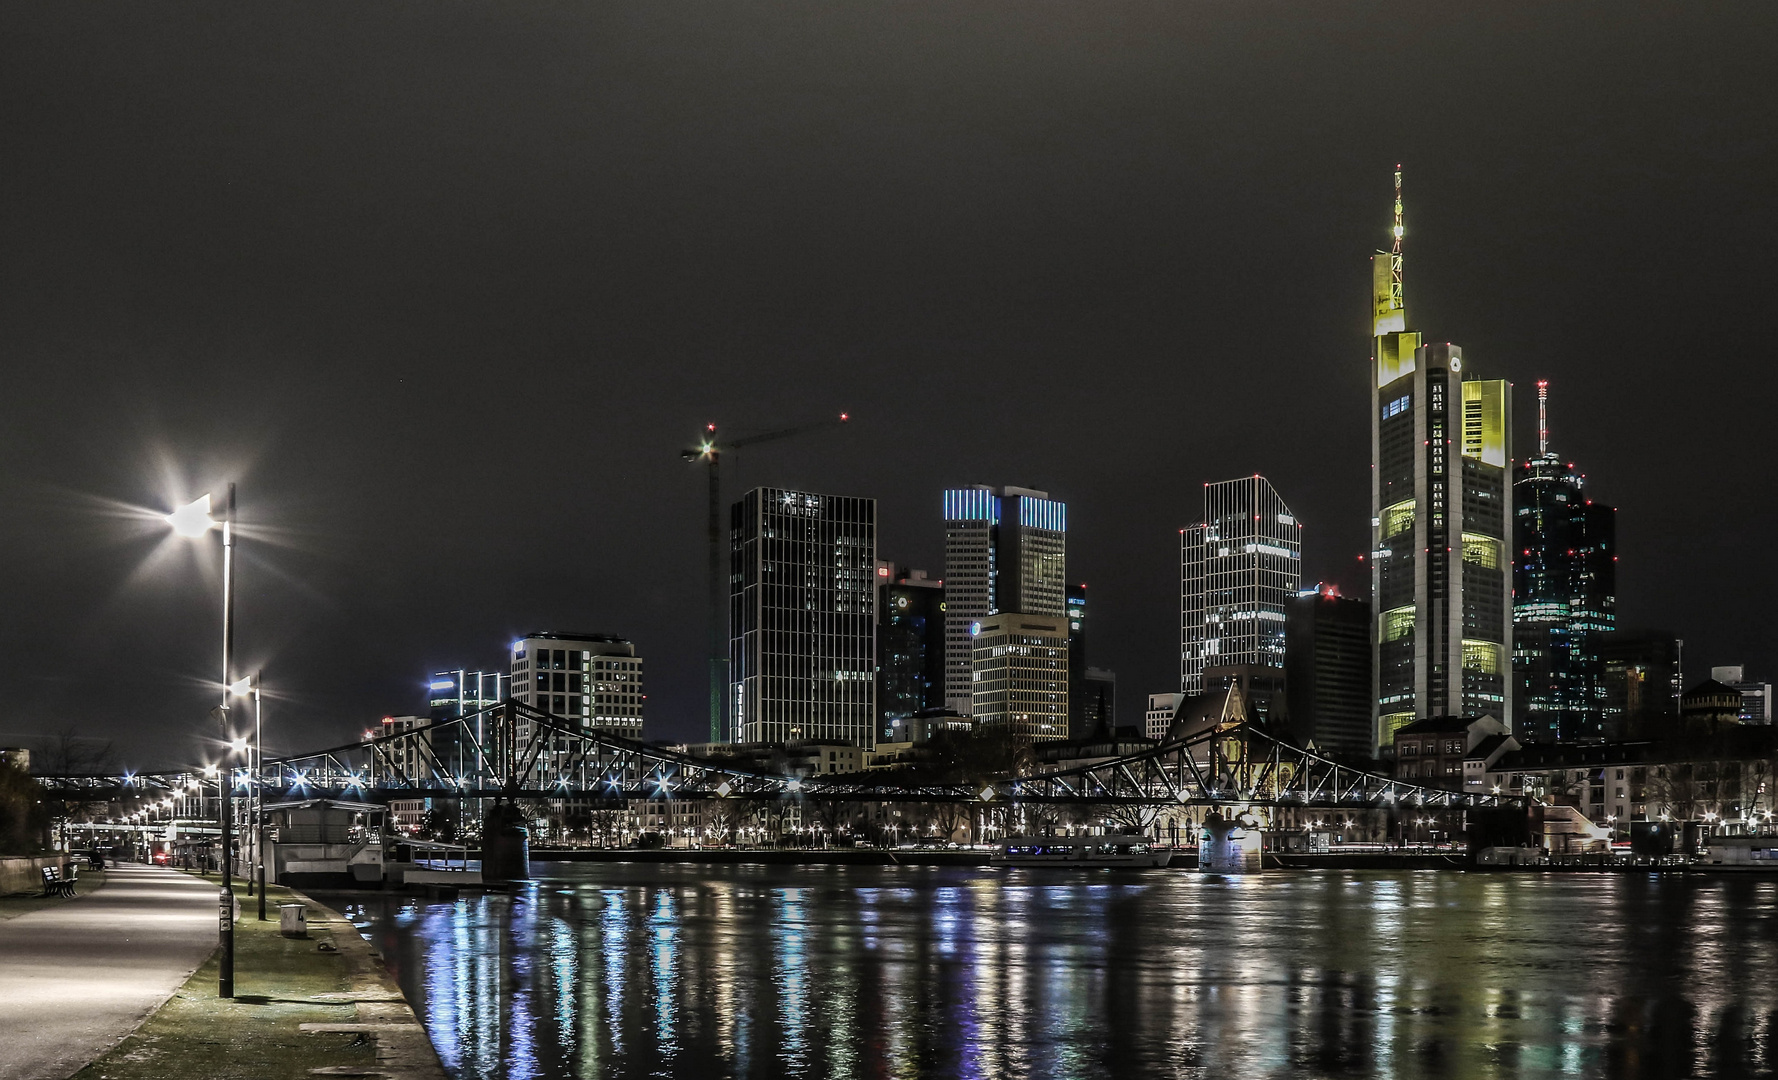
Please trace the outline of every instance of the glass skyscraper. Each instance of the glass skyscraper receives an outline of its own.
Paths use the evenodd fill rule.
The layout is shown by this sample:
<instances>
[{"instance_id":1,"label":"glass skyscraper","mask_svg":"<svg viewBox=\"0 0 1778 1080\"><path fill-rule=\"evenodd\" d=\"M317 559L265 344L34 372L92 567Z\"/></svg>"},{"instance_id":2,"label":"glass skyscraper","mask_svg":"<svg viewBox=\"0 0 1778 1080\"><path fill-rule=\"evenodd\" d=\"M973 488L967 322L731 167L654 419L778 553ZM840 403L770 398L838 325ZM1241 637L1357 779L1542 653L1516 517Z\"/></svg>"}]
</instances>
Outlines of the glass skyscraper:
<instances>
[{"instance_id":1,"label":"glass skyscraper","mask_svg":"<svg viewBox=\"0 0 1778 1080\"><path fill-rule=\"evenodd\" d=\"M879 712L879 737L885 737L896 720L906 720L926 710L943 708L945 688L944 591L941 582L929 579L923 571L898 571L892 563L878 563L876 598L878 617L877 699Z\"/></svg>"},{"instance_id":2,"label":"glass skyscraper","mask_svg":"<svg viewBox=\"0 0 1778 1080\"><path fill-rule=\"evenodd\" d=\"M1300 588L1302 527L1270 483L1259 475L1205 485L1203 521L1181 530L1181 691L1193 695L1207 690L1205 670L1236 667L1250 669L1240 681L1245 685L1282 685L1288 608ZM1270 694L1257 712L1269 719Z\"/></svg>"},{"instance_id":3,"label":"glass skyscraper","mask_svg":"<svg viewBox=\"0 0 1778 1080\"><path fill-rule=\"evenodd\" d=\"M946 490L943 495L946 536L945 593L946 707L966 715L972 713L974 701L972 623L1002 611L1061 619L1066 617L1066 504L1050 499L1047 492L1015 487L976 487Z\"/></svg>"},{"instance_id":4,"label":"glass skyscraper","mask_svg":"<svg viewBox=\"0 0 1778 1080\"><path fill-rule=\"evenodd\" d=\"M734 504L731 513L730 706L736 742L844 741L866 749L874 748L877 717L875 698L876 639L875 634L876 505L874 500L759 487Z\"/></svg>"},{"instance_id":5,"label":"glass skyscraper","mask_svg":"<svg viewBox=\"0 0 1778 1080\"><path fill-rule=\"evenodd\" d=\"M1420 333L1409 331L1402 284L1400 171L1396 173L1394 251L1377 253L1373 261L1374 332L1372 396L1373 500L1371 567L1375 629L1375 739L1378 750L1391 748L1395 730L1418 718L1488 713L1513 726L1511 583L1507 552L1511 539L1509 476L1511 424L1510 383L1478 380L1466 368L1461 349L1451 344L1422 344Z\"/></svg>"},{"instance_id":6,"label":"glass skyscraper","mask_svg":"<svg viewBox=\"0 0 1778 1080\"><path fill-rule=\"evenodd\" d=\"M1520 693L1516 731L1522 742L1597 741L1605 737L1604 661L1600 651L1600 636L1615 629L1615 507L1595 503L1584 495L1584 476L1547 448L1547 383L1539 382L1540 453L1517 466L1514 487L1515 548L1514 569L1514 669Z\"/></svg>"}]
</instances>

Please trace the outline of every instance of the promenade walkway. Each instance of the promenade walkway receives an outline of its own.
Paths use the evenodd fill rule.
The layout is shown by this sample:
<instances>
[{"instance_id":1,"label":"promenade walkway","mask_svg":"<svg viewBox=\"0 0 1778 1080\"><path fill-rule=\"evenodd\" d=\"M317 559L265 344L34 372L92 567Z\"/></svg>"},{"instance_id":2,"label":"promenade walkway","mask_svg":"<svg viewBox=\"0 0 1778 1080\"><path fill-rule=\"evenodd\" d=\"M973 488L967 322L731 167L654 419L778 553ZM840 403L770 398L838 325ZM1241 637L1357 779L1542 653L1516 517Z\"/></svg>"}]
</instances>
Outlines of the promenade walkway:
<instances>
[{"instance_id":1,"label":"promenade walkway","mask_svg":"<svg viewBox=\"0 0 1778 1080\"><path fill-rule=\"evenodd\" d=\"M107 870L107 882L90 895L0 922L0 1065L0 1080L63 1080L117 1043L163 1002L207 959L217 945L218 886L175 871L122 863Z\"/></svg>"}]
</instances>

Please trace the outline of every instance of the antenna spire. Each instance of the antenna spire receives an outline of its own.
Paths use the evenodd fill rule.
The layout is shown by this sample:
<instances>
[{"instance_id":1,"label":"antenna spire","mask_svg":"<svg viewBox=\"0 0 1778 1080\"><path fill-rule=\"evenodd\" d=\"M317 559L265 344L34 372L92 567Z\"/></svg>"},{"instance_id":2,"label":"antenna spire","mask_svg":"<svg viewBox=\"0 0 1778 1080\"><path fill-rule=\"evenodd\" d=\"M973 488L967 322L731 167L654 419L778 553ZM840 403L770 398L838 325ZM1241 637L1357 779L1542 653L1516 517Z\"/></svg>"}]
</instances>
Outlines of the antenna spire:
<instances>
[{"instance_id":1,"label":"antenna spire","mask_svg":"<svg viewBox=\"0 0 1778 1080\"><path fill-rule=\"evenodd\" d=\"M1547 414L1548 380L1538 380L1537 384L1538 410L1539 450L1541 456L1548 456L1548 423Z\"/></svg>"},{"instance_id":2,"label":"antenna spire","mask_svg":"<svg viewBox=\"0 0 1778 1080\"><path fill-rule=\"evenodd\" d=\"M1402 167L1398 162L1394 174L1395 194L1393 208L1393 244L1391 252L1391 306L1395 309L1405 309L1403 289L1403 255L1404 217L1402 193Z\"/></svg>"}]
</instances>

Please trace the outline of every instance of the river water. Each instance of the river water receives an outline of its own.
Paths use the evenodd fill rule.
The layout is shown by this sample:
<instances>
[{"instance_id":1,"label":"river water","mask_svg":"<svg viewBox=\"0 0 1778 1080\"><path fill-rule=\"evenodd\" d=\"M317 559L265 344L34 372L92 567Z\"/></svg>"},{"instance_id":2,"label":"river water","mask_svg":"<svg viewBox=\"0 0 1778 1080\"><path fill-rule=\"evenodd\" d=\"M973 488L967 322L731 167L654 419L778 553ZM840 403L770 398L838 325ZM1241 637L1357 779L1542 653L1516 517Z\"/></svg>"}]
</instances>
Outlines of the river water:
<instances>
[{"instance_id":1,"label":"river water","mask_svg":"<svg viewBox=\"0 0 1778 1080\"><path fill-rule=\"evenodd\" d=\"M548 878L520 891L441 902L394 898L344 906L387 957L453 1077L873 1078L1316 1077L1770 1076L1778 1064L1778 880L1680 875L1286 871L1227 878L1184 871L1047 871L897 867L768 867L677 864L546 864L533 867Z\"/></svg>"}]
</instances>

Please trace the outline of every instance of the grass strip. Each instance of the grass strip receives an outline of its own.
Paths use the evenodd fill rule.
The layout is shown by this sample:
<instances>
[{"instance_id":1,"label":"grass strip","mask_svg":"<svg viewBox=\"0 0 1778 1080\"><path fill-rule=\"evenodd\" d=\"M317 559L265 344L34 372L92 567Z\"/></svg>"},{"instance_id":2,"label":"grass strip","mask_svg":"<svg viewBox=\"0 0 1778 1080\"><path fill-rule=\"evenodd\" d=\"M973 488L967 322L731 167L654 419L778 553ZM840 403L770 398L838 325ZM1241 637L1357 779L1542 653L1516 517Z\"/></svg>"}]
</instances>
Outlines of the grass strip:
<instances>
[{"instance_id":1,"label":"grass strip","mask_svg":"<svg viewBox=\"0 0 1778 1080\"><path fill-rule=\"evenodd\" d=\"M106 879L105 871L82 868L76 880L74 896L43 896L40 891L33 893L23 893L0 897L0 921L6 921L27 913L58 905L91 893L102 885Z\"/></svg>"},{"instance_id":2,"label":"grass strip","mask_svg":"<svg viewBox=\"0 0 1778 1080\"><path fill-rule=\"evenodd\" d=\"M156 1012L112 1050L76 1074L76 1080L161 1080L172 1076L197 1080L308 1080L313 1069L325 1067L376 1069L375 1040L365 1035L302 1032L300 1024L357 1022L357 1009L351 1001L328 1001L323 995L347 995L352 989L351 973L340 951L323 951L321 944L334 945L334 936L357 933L347 922L334 923L310 907L309 939L287 939L280 935L275 905L303 900L278 885L268 888L268 921L257 920L257 898L246 897L244 879L236 885L242 913L235 927L235 999L217 998L219 952L213 956Z\"/></svg>"}]
</instances>

